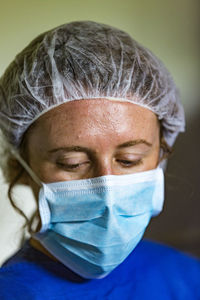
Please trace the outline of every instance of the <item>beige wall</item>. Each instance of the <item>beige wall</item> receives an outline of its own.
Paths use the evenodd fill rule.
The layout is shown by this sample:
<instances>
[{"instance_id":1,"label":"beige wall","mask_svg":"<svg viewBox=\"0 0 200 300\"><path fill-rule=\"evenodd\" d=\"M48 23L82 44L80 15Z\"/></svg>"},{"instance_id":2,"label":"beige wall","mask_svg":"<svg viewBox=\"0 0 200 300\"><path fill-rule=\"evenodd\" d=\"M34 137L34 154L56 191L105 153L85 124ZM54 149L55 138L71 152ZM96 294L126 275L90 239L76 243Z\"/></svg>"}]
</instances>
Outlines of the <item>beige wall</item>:
<instances>
[{"instance_id":1,"label":"beige wall","mask_svg":"<svg viewBox=\"0 0 200 300\"><path fill-rule=\"evenodd\" d=\"M199 88L198 84L199 76L199 68L198 43L197 39L198 33L198 0L170 0L166 1L158 0L127 0L123 1L119 0L103 0L99 1L91 0L28 0L22 0L14 1L12 0L2 1L0 8L0 74L2 74L7 65L22 48L36 36L42 32L64 23L76 20L92 20L109 24L120 28L128 32L137 40L149 48L163 60L173 75L177 84L181 91L183 101L188 119L192 120L199 117L197 114L199 110ZM3 179L1 175L0 180L1 197L0 202L0 263L14 251L18 247L20 235L19 229L23 219L17 217L10 207L6 195L7 186L3 183ZM16 191L20 202L27 207L24 208L29 211L29 201L30 195L27 190L18 191ZM188 171L183 168L183 173ZM155 238L160 235L155 233ZM170 242L170 238L165 240ZM191 145L191 148L197 146ZM171 232L174 228L172 225ZM183 156L183 160L187 157ZM177 196L181 198L181 194Z\"/></svg>"}]
</instances>

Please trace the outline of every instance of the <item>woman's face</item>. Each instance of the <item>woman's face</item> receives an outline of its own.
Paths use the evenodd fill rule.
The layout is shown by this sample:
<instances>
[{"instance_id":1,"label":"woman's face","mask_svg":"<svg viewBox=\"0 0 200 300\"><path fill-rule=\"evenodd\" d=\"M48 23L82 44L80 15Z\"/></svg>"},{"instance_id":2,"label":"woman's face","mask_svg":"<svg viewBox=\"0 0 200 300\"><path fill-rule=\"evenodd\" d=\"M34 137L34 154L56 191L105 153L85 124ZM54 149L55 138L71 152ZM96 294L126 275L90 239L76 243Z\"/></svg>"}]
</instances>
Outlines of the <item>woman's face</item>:
<instances>
[{"instance_id":1,"label":"woman's face","mask_svg":"<svg viewBox=\"0 0 200 300\"><path fill-rule=\"evenodd\" d=\"M28 156L29 164L33 170L43 182L47 183L52 182L73 180L89 178L112 174L117 175L128 174L152 169L156 167L159 159L160 138L159 133L159 123L155 114L149 110L134 104L126 102L111 101L104 99L97 99L93 100L79 100L66 103L55 108L46 113L37 120L28 135Z\"/></svg>"}]
</instances>

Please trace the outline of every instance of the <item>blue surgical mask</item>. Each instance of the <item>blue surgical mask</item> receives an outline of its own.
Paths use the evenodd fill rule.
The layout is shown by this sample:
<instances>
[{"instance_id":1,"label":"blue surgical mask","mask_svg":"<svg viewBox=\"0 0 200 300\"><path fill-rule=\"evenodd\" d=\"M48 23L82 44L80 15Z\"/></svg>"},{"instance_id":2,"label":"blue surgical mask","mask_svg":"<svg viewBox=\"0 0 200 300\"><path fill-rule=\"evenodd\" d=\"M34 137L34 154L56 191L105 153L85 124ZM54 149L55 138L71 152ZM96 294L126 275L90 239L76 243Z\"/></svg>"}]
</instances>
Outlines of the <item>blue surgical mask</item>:
<instances>
[{"instance_id":1,"label":"blue surgical mask","mask_svg":"<svg viewBox=\"0 0 200 300\"><path fill-rule=\"evenodd\" d=\"M96 178L43 184L39 194L39 209L42 225L40 231L33 235L52 255L69 268L76 273L85 278L103 278L125 260L127 256L131 253L141 239L148 224L151 217L158 214L162 210L164 197L164 178L162 168L158 168L153 170L127 175L109 175Z\"/></svg>"}]
</instances>

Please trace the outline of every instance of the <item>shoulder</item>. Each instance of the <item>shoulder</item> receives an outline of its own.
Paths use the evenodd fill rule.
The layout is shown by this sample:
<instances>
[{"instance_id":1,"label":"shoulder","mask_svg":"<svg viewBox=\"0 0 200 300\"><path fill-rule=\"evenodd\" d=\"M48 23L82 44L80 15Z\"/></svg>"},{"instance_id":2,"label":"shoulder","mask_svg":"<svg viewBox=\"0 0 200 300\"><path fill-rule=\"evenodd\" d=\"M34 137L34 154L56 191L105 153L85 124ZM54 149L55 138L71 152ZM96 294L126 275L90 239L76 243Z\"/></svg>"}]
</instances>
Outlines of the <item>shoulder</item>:
<instances>
[{"instance_id":1,"label":"shoulder","mask_svg":"<svg viewBox=\"0 0 200 300\"><path fill-rule=\"evenodd\" d=\"M200 272L200 259L197 258L189 254L184 253L170 246L165 245L157 242L153 242L148 240L142 240L136 248L131 255L134 257L131 259L140 259L141 264L151 268L153 264L153 266L158 268L162 267L162 271L167 272L170 270L174 272L180 273L185 271L190 272Z\"/></svg>"},{"instance_id":2,"label":"shoulder","mask_svg":"<svg viewBox=\"0 0 200 300\"><path fill-rule=\"evenodd\" d=\"M193 268L194 266L198 269L200 266L200 259L190 254L185 253L178 250L171 246L165 245L161 243L147 240L143 240L143 242L142 240L136 249L135 249L138 253L138 255L141 255L156 262L156 264L167 264L167 267L169 263L173 262L173 263L172 267L176 268L180 264L183 266L187 266Z\"/></svg>"},{"instance_id":3,"label":"shoulder","mask_svg":"<svg viewBox=\"0 0 200 300\"><path fill-rule=\"evenodd\" d=\"M190 255L181 252L171 247L155 242L151 242L147 240L142 240L130 256L129 267L131 264L133 269L133 274L137 274L138 285L142 286L144 281L145 283L144 288L150 289L152 293L156 293L160 292L171 293L174 297L168 299L200 299L200 260ZM180 294L178 298L178 293Z\"/></svg>"},{"instance_id":4,"label":"shoulder","mask_svg":"<svg viewBox=\"0 0 200 300\"><path fill-rule=\"evenodd\" d=\"M31 286L31 281L34 280L33 272L33 268L28 264L24 263L16 263L15 265L0 268L0 299L23 299L21 295L27 295L28 299L35 299L31 297L30 292L29 286Z\"/></svg>"},{"instance_id":5,"label":"shoulder","mask_svg":"<svg viewBox=\"0 0 200 300\"><path fill-rule=\"evenodd\" d=\"M0 270L0 299L4 300L11 299L19 300L26 299L51 299L50 291L52 294L57 292L56 289L59 280L56 272L62 273L62 265L49 259L47 256L37 251L28 245L26 245L9 259L3 266Z\"/></svg>"},{"instance_id":6,"label":"shoulder","mask_svg":"<svg viewBox=\"0 0 200 300\"><path fill-rule=\"evenodd\" d=\"M83 279L71 271L62 264L51 259L42 253L26 245L17 253L6 262L0 270L0 300L6 300L11 299L20 300L27 299L31 300L56 299L71 299L71 295L75 293L74 287L77 283L77 287L84 282ZM77 296L75 299L79 299Z\"/></svg>"},{"instance_id":7,"label":"shoulder","mask_svg":"<svg viewBox=\"0 0 200 300\"><path fill-rule=\"evenodd\" d=\"M17 300L30 299L28 300L59 299L69 299L67 296L71 285L68 279L69 275L66 270L66 275L63 271L63 266L58 263L49 261L49 263L44 263L32 262L22 262L16 263L12 265L4 267L0 269L0 299L3 300L13 299Z\"/></svg>"}]
</instances>

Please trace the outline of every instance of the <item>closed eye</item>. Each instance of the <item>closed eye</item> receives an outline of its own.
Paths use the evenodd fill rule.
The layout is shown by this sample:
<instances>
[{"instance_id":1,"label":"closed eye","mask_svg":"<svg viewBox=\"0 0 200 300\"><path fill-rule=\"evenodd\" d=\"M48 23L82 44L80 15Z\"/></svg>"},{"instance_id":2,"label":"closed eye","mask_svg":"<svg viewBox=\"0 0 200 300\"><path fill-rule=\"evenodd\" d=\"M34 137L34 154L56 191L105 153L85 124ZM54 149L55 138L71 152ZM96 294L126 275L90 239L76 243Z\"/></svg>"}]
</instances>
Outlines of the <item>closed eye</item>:
<instances>
[{"instance_id":1,"label":"closed eye","mask_svg":"<svg viewBox=\"0 0 200 300\"><path fill-rule=\"evenodd\" d=\"M85 162L74 164L70 164L62 163L58 162L56 163L58 167L66 170L74 170L82 167L83 166L84 166L90 163L89 161L85 161Z\"/></svg>"},{"instance_id":2,"label":"closed eye","mask_svg":"<svg viewBox=\"0 0 200 300\"><path fill-rule=\"evenodd\" d=\"M140 165L142 163L142 159L135 160L133 161L127 160L117 159L116 161L122 165L122 166L127 167L131 167Z\"/></svg>"}]
</instances>

